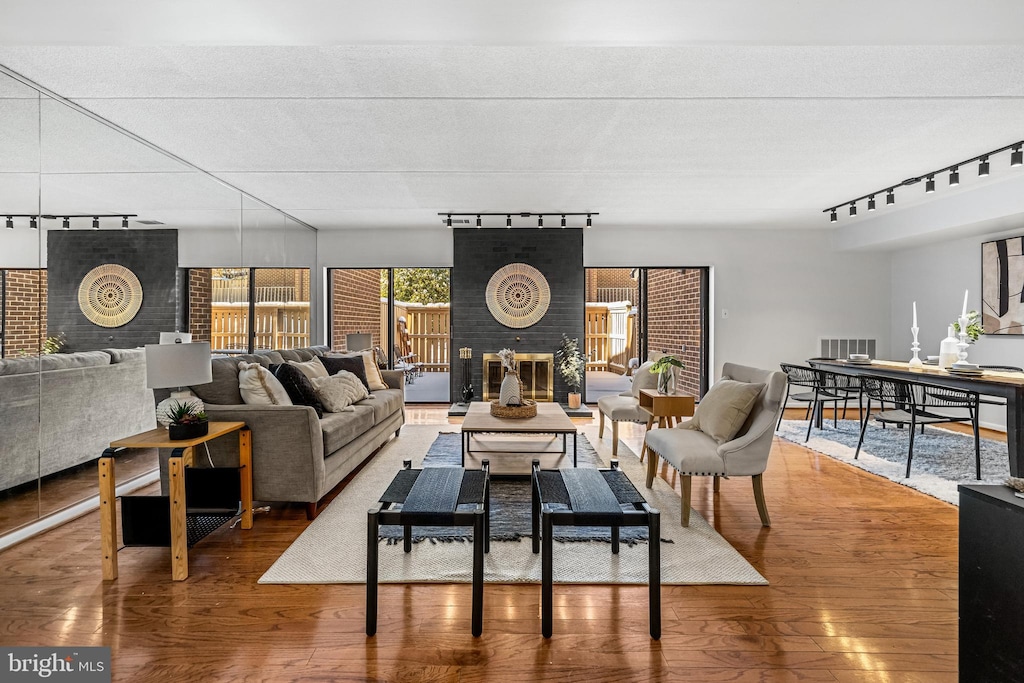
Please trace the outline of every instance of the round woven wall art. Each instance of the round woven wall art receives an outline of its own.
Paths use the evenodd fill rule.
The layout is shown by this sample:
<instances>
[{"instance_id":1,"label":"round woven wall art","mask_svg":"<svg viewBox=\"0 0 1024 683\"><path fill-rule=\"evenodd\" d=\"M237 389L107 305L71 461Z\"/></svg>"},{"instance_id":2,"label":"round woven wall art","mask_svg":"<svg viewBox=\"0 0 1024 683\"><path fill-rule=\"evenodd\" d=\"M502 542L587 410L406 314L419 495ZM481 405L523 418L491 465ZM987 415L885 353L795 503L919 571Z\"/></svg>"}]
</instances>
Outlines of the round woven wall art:
<instances>
[{"instance_id":1,"label":"round woven wall art","mask_svg":"<svg viewBox=\"0 0 1024 683\"><path fill-rule=\"evenodd\" d=\"M99 326L111 328L124 325L131 321L139 311L142 303L142 288L140 282L133 272L122 266L115 264L103 264L89 271L80 284L78 295L80 309L87 319Z\"/></svg>"},{"instance_id":2,"label":"round woven wall art","mask_svg":"<svg viewBox=\"0 0 1024 683\"><path fill-rule=\"evenodd\" d=\"M550 288L544 276L535 268L523 263L511 263L496 271L489 281L486 290L486 303L491 314L500 323L511 328L525 328L533 325L540 321L547 311L550 303Z\"/></svg>"}]
</instances>

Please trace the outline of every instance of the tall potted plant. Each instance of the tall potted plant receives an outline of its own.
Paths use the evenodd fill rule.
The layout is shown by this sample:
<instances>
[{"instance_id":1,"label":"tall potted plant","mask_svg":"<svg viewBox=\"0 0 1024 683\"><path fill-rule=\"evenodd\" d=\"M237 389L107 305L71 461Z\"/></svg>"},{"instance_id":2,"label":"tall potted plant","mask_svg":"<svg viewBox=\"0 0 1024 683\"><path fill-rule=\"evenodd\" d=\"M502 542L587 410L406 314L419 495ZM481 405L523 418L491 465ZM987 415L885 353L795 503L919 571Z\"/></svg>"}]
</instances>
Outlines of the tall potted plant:
<instances>
[{"instance_id":1,"label":"tall potted plant","mask_svg":"<svg viewBox=\"0 0 1024 683\"><path fill-rule=\"evenodd\" d=\"M587 357L579 348L578 338L569 338L564 333L559 346L554 357L560 374L571 390L568 396L568 406L575 410L581 406L581 395L579 391L585 375Z\"/></svg>"}]
</instances>

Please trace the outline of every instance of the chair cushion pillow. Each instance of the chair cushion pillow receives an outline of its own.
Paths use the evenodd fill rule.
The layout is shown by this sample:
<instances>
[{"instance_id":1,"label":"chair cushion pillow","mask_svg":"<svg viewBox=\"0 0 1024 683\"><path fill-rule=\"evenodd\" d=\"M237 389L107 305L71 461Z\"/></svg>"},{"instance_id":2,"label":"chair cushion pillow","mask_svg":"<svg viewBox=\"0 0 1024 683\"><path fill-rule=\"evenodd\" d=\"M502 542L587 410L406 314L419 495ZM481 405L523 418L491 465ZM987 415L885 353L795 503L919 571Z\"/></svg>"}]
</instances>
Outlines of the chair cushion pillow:
<instances>
[{"instance_id":1,"label":"chair cushion pillow","mask_svg":"<svg viewBox=\"0 0 1024 683\"><path fill-rule=\"evenodd\" d=\"M248 363L243 361L238 363L238 381L239 389L243 402L248 405L292 405L292 401L281 382L271 374L269 370L258 363Z\"/></svg>"},{"instance_id":2,"label":"chair cushion pillow","mask_svg":"<svg viewBox=\"0 0 1024 683\"><path fill-rule=\"evenodd\" d=\"M314 387L303 373L292 365L285 363L271 366L270 370L284 387L293 404L313 407L319 417L323 417L323 407L318 398Z\"/></svg>"},{"instance_id":3,"label":"chair cushion pillow","mask_svg":"<svg viewBox=\"0 0 1024 683\"><path fill-rule=\"evenodd\" d=\"M362 400L367 394L366 389L354 374L342 371L334 375L312 378L311 381L326 412L336 413L345 410L358 400Z\"/></svg>"},{"instance_id":4,"label":"chair cushion pillow","mask_svg":"<svg viewBox=\"0 0 1024 683\"><path fill-rule=\"evenodd\" d=\"M367 379L365 365L361 354L341 355L333 354L319 357L318 362L322 363L329 375L333 375L341 371L346 371L356 376L362 383L368 392L369 386Z\"/></svg>"},{"instance_id":5,"label":"chair cushion pillow","mask_svg":"<svg viewBox=\"0 0 1024 683\"><path fill-rule=\"evenodd\" d=\"M649 372L654 363L649 361L644 363L634 371L631 388L631 393L634 398L639 398L641 389L657 389L657 379L658 375Z\"/></svg>"},{"instance_id":6,"label":"chair cushion pillow","mask_svg":"<svg viewBox=\"0 0 1024 683\"><path fill-rule=\"evenodd\" d=\"M369 391L374 391L388 389L388 385L384 382L373 350L367 350L361 352L364 363Z\"/></svg>"},{"instance_id":7,"label":"chair cushion pillow","mask_svg":"<svg viewBox=\"0 0 1024 683\"><path fill-rule=\"evenodd\" d=\"M309 379L319 377L329 377L329 373L324 365L315 358L308 361L284 361L298 369Z\"/></svg>"},{"instance_id":8,"label":"chair cushion pillow","mask_svg":"<svg viewBox=\"0 0 1024 683\"><path fill-rule=\"evenodd\" d=\"M720 444L731 440L738 434L766 385L762 383L749 383L723 379L715 383L697 406L693 418L687 423L680 426L685 429L697 429L712 437Z\"/></svg>"}]
</instances>

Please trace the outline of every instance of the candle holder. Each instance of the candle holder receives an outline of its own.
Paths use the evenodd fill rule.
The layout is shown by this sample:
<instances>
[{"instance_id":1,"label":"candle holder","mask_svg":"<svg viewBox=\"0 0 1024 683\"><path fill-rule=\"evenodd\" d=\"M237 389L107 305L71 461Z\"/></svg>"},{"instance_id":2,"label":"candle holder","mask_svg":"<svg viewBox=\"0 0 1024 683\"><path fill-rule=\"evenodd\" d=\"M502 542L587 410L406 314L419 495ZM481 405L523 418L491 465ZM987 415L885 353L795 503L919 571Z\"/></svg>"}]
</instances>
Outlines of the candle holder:
<instances>
[{"instance_id":1,"label":"candle holder","mask_svg":"<svg viewBox=\"0 0 1024 683\"><path fill-rule=\"evenodd\" d=\"M969 320L967 316L963 316L958 319L960 330L959 335L959 341L957 345L958 350L959 350L957 355L958 359L957 363L966 363L968 355L967 350L970 343L967 331Z\"/></svg>"},{"instance_id":2,"label":"candle holder","mask_svg":"<svg viewBox=\"0 0 1024 683\"><path fill-rule=\"evenodd\" d=\"M911 349L913 354L912 358L909 362L909 367L914 368L923 367L924 363L919 357L920 346L918 339L919 327L911 327L911 331L913 335L913 341Z\"/></svg>"}]
</instances>

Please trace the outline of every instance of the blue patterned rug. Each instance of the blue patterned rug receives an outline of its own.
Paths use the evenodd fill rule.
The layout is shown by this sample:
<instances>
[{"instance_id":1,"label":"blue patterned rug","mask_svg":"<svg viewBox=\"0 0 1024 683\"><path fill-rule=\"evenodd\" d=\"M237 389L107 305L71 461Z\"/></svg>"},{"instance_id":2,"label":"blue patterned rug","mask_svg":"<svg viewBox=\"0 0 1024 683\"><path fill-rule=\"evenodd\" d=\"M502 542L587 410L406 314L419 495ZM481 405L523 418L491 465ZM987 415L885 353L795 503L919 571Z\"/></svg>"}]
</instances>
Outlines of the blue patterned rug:
<instances>
[{"instance_id":1,"label":"blue patterned rug","mask_svg":"<svg viewBox=\"0 0 1024 683\"><path fill-rule=\"evenodd\" d=\"M492 477L490 483L491 526L489 538L493 541L519 541L524 538L531 538L531 481L529 477ZM441 434L431 445L423 461L423 467L459 467L461 462L461 434ZM467 542L471 540L471 529L458 527L424 527L414 526L413 531L413 542ZM605 527L556 526L553 540L561 542L596 541L611 542L610 529ZM603 463L586 437L578 434L578 467L607 467L608 463ZM648 542L647 529L643 527L621 527L620 542L626 545ZM402 526L381 526L380 537L391 545L402 541ZM632 482L638 487L643 486L643 482Z\"/></svg>"},{"instance_id":2,"label":"blue patterned rug","mask_svg":"<svg viewBox=\"0 0 1024 683\"><path fill-rule=\"evenodd\" d=\"M869 423L858 460L853 458L859 436L860 423L855 420L839 420L837 429L827 420L823 429L813 429L809 442L803 443L808 430L806 421L783 420L778 436L792 442L953 504L959 504L958 484L1003 484L1010 473L1006 443L981 438L981 481L976 479L973 435L927 426L923 435L918 431L915 438L911 477L905 477L910 431L889 426L884 430L873 421Z\"/></svg>"}]
</instances>

